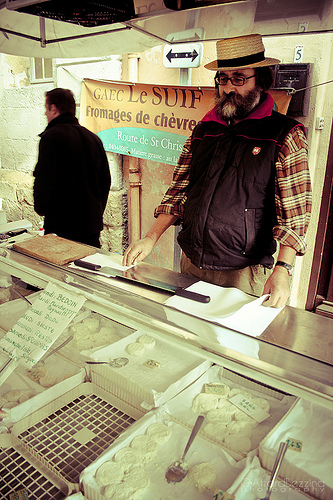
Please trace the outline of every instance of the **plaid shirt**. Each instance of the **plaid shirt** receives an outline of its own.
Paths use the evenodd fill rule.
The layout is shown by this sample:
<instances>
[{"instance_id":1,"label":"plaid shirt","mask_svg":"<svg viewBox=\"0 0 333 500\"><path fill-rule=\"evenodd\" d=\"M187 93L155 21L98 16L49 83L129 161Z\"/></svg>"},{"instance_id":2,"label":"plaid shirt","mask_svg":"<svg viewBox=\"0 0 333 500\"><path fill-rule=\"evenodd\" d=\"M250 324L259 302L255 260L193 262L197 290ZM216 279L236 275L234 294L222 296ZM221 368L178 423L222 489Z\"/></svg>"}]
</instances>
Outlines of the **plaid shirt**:
<instances>
[{"instance_id":1,"label":"plaid shirt","mask_svg":"<svg viewBox=\"0 0 333 500\"><path fill-rule=\"evenodd\" d=\"M305 235L309 224L311 208L311 184L308 166L308 147L305 135L301 126L296 126L287 135L281 146L276 164L275 195L275 201L277 220L277 224L273 229L273 237L279 242L296 250L296 255L302 255L306 252ZM174 170L172 182L165 194L160 205L156 208L154 214L156 218L160 214L177 215L178 219L175 224L180 224L183 218L184 208L187 198L187 188L189 181L190 166L192 157L191 144L191 136L185 142L177 164Z\"/></svg>"}]
</instances>

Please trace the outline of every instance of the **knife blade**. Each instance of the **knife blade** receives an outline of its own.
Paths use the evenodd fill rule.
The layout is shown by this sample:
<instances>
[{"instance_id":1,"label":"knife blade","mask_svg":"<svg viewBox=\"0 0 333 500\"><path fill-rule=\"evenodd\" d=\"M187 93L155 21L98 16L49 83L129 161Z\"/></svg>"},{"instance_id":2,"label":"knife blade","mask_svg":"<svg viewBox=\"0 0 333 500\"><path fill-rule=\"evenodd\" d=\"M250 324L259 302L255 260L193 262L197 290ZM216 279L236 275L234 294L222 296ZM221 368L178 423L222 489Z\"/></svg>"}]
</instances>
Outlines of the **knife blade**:
<instances>
[{"instance_id":1,"label":"knife blade","mask_svg":"<svg viewBox=\"0 0 333 500\"><path fill-rule=\"evenodd\" d=\"M117 279L132 283L138 284L142 286L147 286L151 288L166 290L173 293L178 296L199 302L204 303L210 302L210 296L187 290L181 287L176 286L168 283L162 282L145 277L141 282L139 278L124 276L121 271L111 267L103 266L78 259L74 260L74 264L79 267L81 267L91 271L95 271L101 273L107 274Z\"/></svg>"}]
</instances>

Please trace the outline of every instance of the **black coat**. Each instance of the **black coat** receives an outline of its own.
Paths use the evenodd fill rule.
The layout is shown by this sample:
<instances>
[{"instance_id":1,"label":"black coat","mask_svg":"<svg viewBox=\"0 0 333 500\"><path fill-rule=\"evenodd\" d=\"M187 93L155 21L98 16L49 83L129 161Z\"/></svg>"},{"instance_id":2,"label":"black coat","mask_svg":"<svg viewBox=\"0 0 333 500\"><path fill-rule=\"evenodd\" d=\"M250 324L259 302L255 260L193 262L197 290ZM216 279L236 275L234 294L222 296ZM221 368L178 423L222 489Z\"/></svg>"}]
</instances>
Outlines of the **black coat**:
<instances>
[{"instance_id":1,"label":"black coat","mask_svg":"<svg viewBox=\"0 0 333 500\"><path fill-rule=\"evenodd\" d=\"M102 142L98 136L79 124L77 117L66 112L52 120L40 135L39 152L38 160L33 174L35 178L33 194L35 211L40 215L45 216L44 223L45 233L53 233L72 240L86 242L90 235L98 234L103 229L103 213L107 202L111 179L107 157Z\"/></svg>"}]
</instances>

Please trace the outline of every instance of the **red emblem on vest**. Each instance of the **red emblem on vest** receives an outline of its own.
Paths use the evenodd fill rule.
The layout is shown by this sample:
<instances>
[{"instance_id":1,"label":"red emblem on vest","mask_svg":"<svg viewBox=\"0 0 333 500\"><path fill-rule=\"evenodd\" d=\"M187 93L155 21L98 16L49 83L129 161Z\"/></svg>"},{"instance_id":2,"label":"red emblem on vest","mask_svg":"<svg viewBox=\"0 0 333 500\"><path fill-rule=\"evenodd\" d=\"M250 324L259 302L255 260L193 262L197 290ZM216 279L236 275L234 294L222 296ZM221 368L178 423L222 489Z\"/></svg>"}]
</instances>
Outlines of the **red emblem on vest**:
<instances>
[{"instance_id":1,"label":"red emblem on vest","mask_svg":"<svg viewBox=\"0 0 333 500\"><path fill-rule=\"evenodd\" d=\"M252 151L253 156L254 155L258 155L260 153L261 149L260 147L254 147Z\"/></svg>"}]
</instances>

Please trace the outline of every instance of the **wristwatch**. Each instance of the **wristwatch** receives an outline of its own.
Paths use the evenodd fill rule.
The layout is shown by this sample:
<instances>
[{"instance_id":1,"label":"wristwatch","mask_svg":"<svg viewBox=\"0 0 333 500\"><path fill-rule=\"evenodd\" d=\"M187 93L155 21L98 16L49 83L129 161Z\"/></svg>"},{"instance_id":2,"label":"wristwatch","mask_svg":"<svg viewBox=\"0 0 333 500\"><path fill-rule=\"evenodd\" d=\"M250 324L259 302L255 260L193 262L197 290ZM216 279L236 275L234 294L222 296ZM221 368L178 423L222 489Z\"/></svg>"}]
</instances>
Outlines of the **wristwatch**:
<instances>
[{"instance_id":1,"label":"wristwatch","mask_svg":"<svg viewBox=\"0 0 333 500\"><path fill-rule=\"evenodd\" d=\"M288 272L289 276L293 276L294 268L294 266L289 264L282 261L277 261L275 265L276 266L280 266L285 268Z\"/></svg>"}]
</instances>

